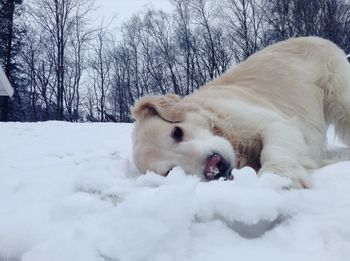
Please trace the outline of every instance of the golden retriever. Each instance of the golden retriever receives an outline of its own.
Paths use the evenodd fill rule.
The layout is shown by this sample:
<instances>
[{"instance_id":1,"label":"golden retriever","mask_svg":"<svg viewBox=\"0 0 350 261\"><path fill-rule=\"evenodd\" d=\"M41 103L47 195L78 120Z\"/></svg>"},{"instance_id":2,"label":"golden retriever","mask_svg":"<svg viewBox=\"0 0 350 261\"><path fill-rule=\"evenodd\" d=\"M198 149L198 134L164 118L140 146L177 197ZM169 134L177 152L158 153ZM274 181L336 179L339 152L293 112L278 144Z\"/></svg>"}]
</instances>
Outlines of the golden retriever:
<instances>
[{"instance_id":1,"label":"golden retriever","mask_svg":"<svg viewBox=\"0 0 350 261\"><path fill-rule=\"evenodd\" d=\"M183 98L170 94L162 96L147 96L139 100L133 107L133 115L136 120L133 132L133 155L136 166L143 172L150 170L165 176L174 166L181 166L187 174L198 175L207 181L222 178L231 179L231 168L253 167L259 175L266 173L272 173L291 178L293 187L309 187L308 173L313 169L320 167L326 156L326 133L329 126L334 125L336 133L346 145L350 145L350 66L344 52L330 41L315 37L302 37L289 39L270 46L254 54L243 62L207 84L194 93Z\"/></svg>"}]
</instances>

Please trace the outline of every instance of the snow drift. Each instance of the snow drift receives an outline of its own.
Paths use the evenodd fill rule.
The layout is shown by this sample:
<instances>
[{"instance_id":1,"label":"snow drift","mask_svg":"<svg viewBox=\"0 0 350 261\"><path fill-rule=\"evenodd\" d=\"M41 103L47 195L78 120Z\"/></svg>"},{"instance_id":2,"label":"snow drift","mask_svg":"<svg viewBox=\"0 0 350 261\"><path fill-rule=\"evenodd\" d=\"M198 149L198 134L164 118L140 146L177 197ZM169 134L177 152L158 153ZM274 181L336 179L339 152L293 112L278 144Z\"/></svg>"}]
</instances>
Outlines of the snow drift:
<instances>
[{"instance_id":1,"label":"snow drift","mask_svg":"<svg viewBox=\"0 0 350 261\"><path fill-rule=\"evenodd\" d=\"M166 178L150 173L139 175L131 160L131 124L75 124L56 122L42 123L0 123L0 218L0 260L48 261L79 260L85 261L102 260L110 261L219 260L309 260L326 261L349 260L350 252L350 162L341 162L316 171L313 175L313 190L283 190L289 181L278 176L268 175L258 178L250 168L234 171L235 181L200 182L196 177L186 176L180 168L175 168Z\"/></svg>"}]
</instances>

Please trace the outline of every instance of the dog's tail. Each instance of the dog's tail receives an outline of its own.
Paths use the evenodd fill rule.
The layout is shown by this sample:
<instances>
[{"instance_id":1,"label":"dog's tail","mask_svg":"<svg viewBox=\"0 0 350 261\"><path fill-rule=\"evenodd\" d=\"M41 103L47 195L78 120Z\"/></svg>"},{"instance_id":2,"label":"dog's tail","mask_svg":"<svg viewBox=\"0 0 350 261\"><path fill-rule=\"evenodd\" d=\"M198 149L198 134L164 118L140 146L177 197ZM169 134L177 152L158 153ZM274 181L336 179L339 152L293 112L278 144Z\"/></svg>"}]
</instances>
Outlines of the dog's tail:
<instances>
[{"instance_id":1,"label":"dog's tail","mask_svg":"<svg viewBox=\"0 0 350 261\"><path fill-rule=\"evenodd\" d=\"M350 145L350 64L347 60L350 58L350 54L344 57L344 53L338 52L340 53L333 53L332 60L331 72L329 76L329 80L327 84L326 90L325 105L325 115L327 122L334 125L336 134L345 144Z\"/></svg>"}]
</instances>

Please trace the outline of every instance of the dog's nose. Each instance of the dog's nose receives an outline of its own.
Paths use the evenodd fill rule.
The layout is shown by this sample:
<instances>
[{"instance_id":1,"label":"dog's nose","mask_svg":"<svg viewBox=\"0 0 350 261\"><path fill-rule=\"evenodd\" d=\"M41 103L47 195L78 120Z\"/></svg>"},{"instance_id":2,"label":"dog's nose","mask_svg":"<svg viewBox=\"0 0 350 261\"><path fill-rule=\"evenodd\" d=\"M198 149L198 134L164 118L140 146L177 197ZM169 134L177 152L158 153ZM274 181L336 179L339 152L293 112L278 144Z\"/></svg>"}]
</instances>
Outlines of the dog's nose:
<instances>
[{"instance_id":1,"label":"dog's nose","mask_svg":"<svg viewBox=\"0 0 350 261\"><path fill-rule=\"evenodd\" d=\"M232 172L232 167L230 163L226 160L219 154L215 153L213 154L207 158L206 164L204 172L204 175L208 181L218 179L222 177L227 180L228 179L232 179L231 170Z\"/></svg>"}]
</instances>

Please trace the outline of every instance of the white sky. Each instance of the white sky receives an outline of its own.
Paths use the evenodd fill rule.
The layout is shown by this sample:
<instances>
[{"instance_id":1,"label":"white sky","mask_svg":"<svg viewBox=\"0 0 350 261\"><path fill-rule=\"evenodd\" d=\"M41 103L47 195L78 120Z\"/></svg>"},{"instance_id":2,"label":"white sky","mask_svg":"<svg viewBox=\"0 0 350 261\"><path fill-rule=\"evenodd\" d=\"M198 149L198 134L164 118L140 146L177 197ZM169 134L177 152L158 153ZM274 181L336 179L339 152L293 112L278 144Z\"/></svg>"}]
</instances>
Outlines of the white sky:
<instances>
[{"instance_id":1,"label":"white sky","mask_svg":"<svg viewBox=\"0 0 350 261\"><path fill-rule=\"evenodd\" d=\"M172 6L168 0L95 0L95 5L100 8L96 11L96 15L100 18L96 21L102 20L106 23L110 22L114 16L113 26L119 26L123 23L127 21L133 14L144 10L147 6L151 6L157 9L161 9L167 11L172 10Z\"/></svg>"}]
</instances>

